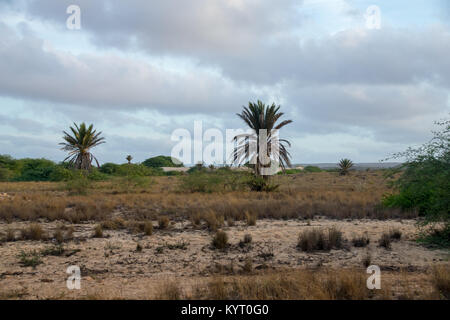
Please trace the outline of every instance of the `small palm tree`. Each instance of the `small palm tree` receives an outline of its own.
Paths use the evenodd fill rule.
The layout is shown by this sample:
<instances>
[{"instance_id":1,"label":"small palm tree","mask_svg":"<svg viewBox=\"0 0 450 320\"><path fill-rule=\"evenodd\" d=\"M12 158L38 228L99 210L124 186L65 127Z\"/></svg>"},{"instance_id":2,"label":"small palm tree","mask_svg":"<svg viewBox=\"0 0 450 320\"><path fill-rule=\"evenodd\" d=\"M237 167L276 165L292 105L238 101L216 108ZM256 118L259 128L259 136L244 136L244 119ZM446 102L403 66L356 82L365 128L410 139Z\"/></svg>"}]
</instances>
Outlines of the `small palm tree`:
<instances>
[{"instance_id":1,"label":"small palm tree","mask_svg":"<svg viewBox=\"0 0 450 320\"><path fill-rule=\"evenodd\" d=\"M263 176L266 180L269 176L263 173L262 169L275 164L276 166L280 165L283 170L287 167L291 166L290 159L290 154L287 150L286 145L290 147L290 142L284 139L278 139L272 135L274 130L278 130L293 121L291 120L284 120L277 124L277 122L285 113L279 112L280 106L273 104L269 106L258 100L257 103L249 102L249 106L244 108L241 114L236 114L251 128L252 134L242 134L234 137L234 141L237 145L233 153L234 163L240 165L249 161L253 165L256 176ZM260 137L260 130L266 130L267 134L266 140L267 148L265 148L267 152L266 156L270 158L270 165L261 163L261 157L264 156L262 147L259 143Z\"/></svg>"},{"instance_id":2,"label":"small palm tree","mask_svg":"<svg viewBox=\"0 0 450 320\"><path fill-rule=\"evenodd\" d=\"M99 168L99 163L89 150L99 145L105 143L105 138L101 137L101 132L97 133L92 124L88 128L85 123L81 123L79 126L74 123L74 127L69 127L73 134L73 136L63 130L65 142L59 144L63 146L61 150L67 151L70 155L63 161L65 162L69 159L69 164L77 169L86 170L90 170L92 167L92 162L95 160Z\"/></svg>"},{"instance_id":3,"label":"small palm tree","mask_svg":"<svg viewBox=\"0 0 450 320\"><path fill-rule=\"evenodd\" d=\"M354 164L353 163L350 159L348 159L344 158L346 159L341 159L338 165L339 165L339 171L341 175L346 175L348 174L351 167L353 167Z\"/></svg>"},{"instance_id":4,"label":"small palm tree","mask_svg":"<svg viewBox=\"0 0 450 320\"><path fill-rule=\"evenodd\" d=\"M134 158L130 155L129 154L126 158L126 159L128 162L128 164L131 164L131 162L133 159Z\"/></svg>"}]
</instances>

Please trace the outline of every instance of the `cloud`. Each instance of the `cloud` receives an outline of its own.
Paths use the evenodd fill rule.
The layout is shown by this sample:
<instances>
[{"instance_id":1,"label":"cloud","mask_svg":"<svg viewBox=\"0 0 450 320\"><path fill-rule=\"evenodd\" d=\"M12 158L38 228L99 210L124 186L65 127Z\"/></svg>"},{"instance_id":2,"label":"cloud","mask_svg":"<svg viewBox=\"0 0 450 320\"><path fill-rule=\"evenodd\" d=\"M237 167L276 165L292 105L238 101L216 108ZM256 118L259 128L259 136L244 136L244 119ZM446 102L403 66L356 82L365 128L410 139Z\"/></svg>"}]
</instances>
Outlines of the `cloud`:
<instances>
[{"instance_id":1,"label":"cloud","mask_svg":"<svg viewBox=\"0 0 450 320\"><path fill-rule=\"evenodd\" d=\"M385 24L381 30L367 30L356 26L318 35L305 32L304 25L316 16L307 16L302 9L303 1L283 0L279 1L239 0L217 1L203 0L154 2L106 0L79 0L82 16L82 30L77 33L65 29L66 9L72 1L22 1L16 9L27 17L25 21L0 24L0 96L26 101L28 109L47 110L53 122L70 124L71 120L94 122L114 137L111 149L101 151L106 159L123 159L122 153L134 153L143 158L149 148L157 154L167 153L169 133L176 127L192 128L194 119L205 119L209 125L235 129L243 125L234 114L250 101L258 99L281 104L286 117L295 121L283 131L286 136L303 144L313 137L309 145L311 156L330 157L329 152L315 150L322 138L328 147L330 135L345 139L339 146L346 151L345 141L365 151L377 145L377 154L389 148L425 140L432 123L449 112L450 68L450 28L445 23L397 28ZM0 128L29 126L28 130L37 134L49 128L41 129L36 122L45 120L33 118L29 115L0 116ZM336 21L361 18L362 12L349 6L347 1L338 1L329 11L341 16ZM75 42L69 45L60 39L62 34L69 39L88 39L88 45ZM145 135L145 127L153 128Z\"/></svg>"}]
</instances>

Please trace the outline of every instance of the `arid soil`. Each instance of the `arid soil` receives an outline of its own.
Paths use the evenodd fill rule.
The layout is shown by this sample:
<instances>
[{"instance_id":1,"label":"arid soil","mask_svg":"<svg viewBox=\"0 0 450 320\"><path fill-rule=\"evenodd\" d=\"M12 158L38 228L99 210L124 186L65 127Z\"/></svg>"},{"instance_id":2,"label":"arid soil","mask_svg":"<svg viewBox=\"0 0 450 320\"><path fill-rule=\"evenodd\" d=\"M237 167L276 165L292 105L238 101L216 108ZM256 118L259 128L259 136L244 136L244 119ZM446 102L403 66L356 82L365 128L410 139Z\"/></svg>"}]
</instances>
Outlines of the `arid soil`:
<instances>
[{"instance_id":1,"label":"arid soil","mask_svg":"<svg viewBox=\"0 0 450 320\"><path fill-rule=\"evenodd\" d=\"M318 217L312 220L258 220L256 226L247 226L243 221L223 228L229 236L229 247L224 250L214 249L210 243L214 234L187 221L174 223L167 230L158 230L154 220L155 232L150 237L140 233L132 233L126 230L104 230L102 238L93 238L94 223L74 224L73 239L63 244L64 251L57 255L41 255L41 263L34 268L21 266L20 252L42 252L57 245L51 239L46 241L17 241L0 243L0 298L48 299L99 298L123 298L140 299L155 298L159 289L166 283L174 280L187 288L198 286L209 279L218 275L228 276L242 273L247 262L251 261L252 272L259 272L304 269L320 270L324 268L340 269L363 268L363 261L370 257L370 264L379 266L385 275L385 284L403 276L421 279L429 272L431 267L439 264L448 265L449 251L426 248L415 241L418 231L415 220L334 220ZM346 240L342 249L322 252L305 253L297 248L298 235L305 229L337 227L342 232ZM66 286L67 268L74 265L81 268L81 290L68 290ZM378 241L383 233L394 229L401 230L401 240L393 241L391 250L378 246ZM19 230L28 226L29 222L0 223L0 233L6 233L7 229ZM351 239L365 234L369 237L370 243L365 247L357 248L352 243ZM44 231L50 234L57 228L58 222L41 222ZM252 235L251 244L239 244L246 234Z\"/></svg>"}]
</instances>

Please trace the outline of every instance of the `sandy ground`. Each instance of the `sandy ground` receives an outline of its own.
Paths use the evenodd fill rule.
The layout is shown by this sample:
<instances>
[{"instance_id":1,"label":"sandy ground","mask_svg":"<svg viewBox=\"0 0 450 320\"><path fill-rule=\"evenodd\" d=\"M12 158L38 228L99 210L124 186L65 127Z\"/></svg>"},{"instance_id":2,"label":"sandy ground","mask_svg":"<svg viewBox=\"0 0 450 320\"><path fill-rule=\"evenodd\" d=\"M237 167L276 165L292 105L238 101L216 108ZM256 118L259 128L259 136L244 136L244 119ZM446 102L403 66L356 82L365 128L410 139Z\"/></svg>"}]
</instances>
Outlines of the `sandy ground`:
<instances>
[{"instance_id":1,"label":"sandy ground","mask_svg":"<svg viewBox=\"0 0 450 320\"><path fill-rule=\"evenodd\" d=\"M101 297L151 298L157 287L173 279L181 281L187 286L200 283L208 277L220 273L239 272L247 259L251 259L255 270L274 270L323 267L341 268L362 267L362 260L370 253L372 264L380 266L382 271L390 272L402 270L419 274L436 264L449 264L449 250L432 250L418 244L414 240L417 236L416 222L412 220L363 220L341 221L317 218L309 222L295 220L259 220L256 226L249 227L241 223L222 229L229 234L230 246L226 251L214 250L211 246L212 233L194 228L190 222L179 222L167 230L155 230L154 235L131 234L125 230L104 230L104 238L92 238L94 224L83 224L75 225L74 239L64 244L65 252L62 256L43 256L41 264L34 268L21 266L19 256L20 251L42 250L52 246L52 241L19 241L0 244L0 297L5 298L49 299L62 298L90 298ZM296 246L299 233L305 229L337 226L342 231L346 240L367 233L371 241L367 248L355 248L349 240L343 249L328 252L306 253L299 251ZM74 265L80 267L82 274L82 290L72 292L66 288L67 268ZM377 246L382 233L393 228L401 230L403 239L392 243L391 251ZM29 223L0 224L0 232L4 233L7 228L21 229ZM240 247L239 242L248 233L254 239L249 246ZM57 223L41 223L49 233L56 228ZM169 248L169 246L183 243L185 248ZM142 247L141 251L136 250L138 244Z\"/></svg>"}]
</instances>

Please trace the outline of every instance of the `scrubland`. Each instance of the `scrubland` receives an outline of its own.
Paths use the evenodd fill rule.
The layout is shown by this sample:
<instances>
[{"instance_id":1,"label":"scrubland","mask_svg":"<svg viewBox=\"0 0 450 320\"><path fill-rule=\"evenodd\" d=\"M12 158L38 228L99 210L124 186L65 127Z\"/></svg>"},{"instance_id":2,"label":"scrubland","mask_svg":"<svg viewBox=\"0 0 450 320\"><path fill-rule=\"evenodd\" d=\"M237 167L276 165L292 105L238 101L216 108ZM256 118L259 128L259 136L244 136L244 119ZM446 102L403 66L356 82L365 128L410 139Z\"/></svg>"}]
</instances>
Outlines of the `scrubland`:
<instances>
[{"instance_id":1,"label":"scrubland","mask_svg":"<svg viewBox=\"0 0 450 320\"><path fill-rule=\"evenodd\" d=\"M417 212L383 208L380 204L381 198L393 191L388 187L397 176L388 176L382 171L364 171L342 176L332 172L303 173L276 176L271 179L280 187L274 192L252 192L238 183L239 175L223 180L192 180L184 176L142 178L138 181L110 180L85 184L16 182L0 183L0 298L7 299L444 299L449 297L450 275L448 250L427 247L417 242L420 233ZM78 265L82 271L81 290L70 290L66 288L67 266ZM368 265L378 265L381 269L381 290L369 290L366 285Z\"/></svg>"}]
</instances>

